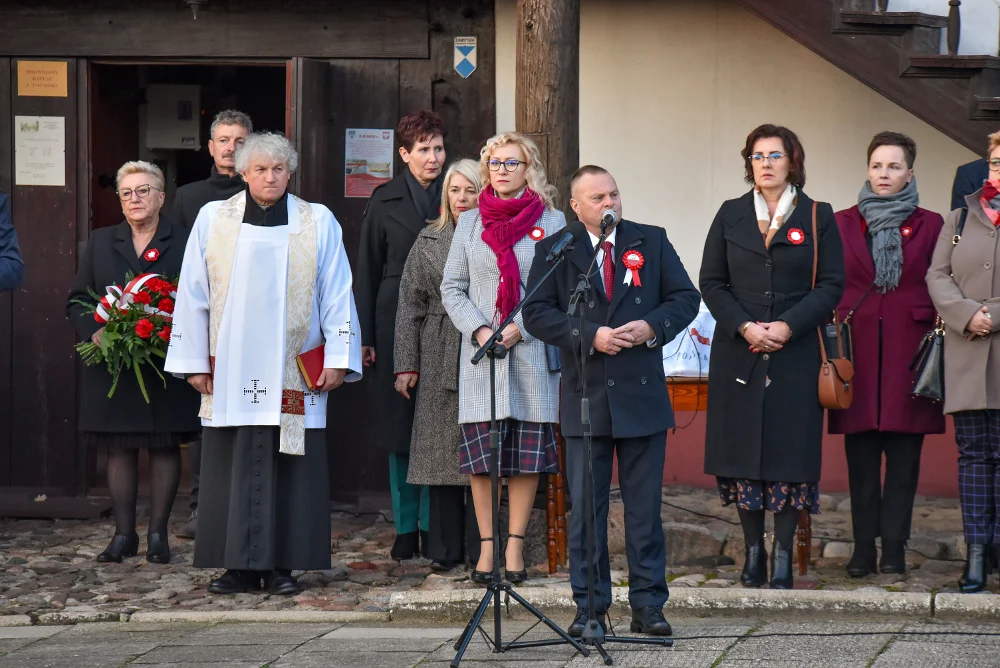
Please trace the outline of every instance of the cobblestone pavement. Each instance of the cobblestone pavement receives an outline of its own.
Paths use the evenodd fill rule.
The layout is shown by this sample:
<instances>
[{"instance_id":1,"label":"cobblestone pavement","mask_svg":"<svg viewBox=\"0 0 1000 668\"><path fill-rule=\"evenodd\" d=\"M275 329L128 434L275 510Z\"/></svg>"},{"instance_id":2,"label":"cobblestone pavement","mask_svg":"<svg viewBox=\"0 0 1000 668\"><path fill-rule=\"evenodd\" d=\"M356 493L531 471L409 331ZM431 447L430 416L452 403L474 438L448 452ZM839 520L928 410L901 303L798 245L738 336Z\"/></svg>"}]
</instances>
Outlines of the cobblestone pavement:
<instances>
[{"instance_id":1,"label":"cobblestone pavement","mask_svg":"<svg viewBox=\"0 0 1000 668\"><path fill-rule=\"evenodd\" d=\"M141 539L140 556L118 564L99 564L93 559L107 544L114 529L111 521L0 521L0 615L27 614L37 618L45 614L70 612L113 619L138 611L177 610L209 611L264 610L384 611L392 592L411 590L437 590L473 587L464 568L433 575L426 560L419 559L398 563L387 557L394 535L393 527L379 514L359 517L333 512L333 567L327 571L306 573L299 578L305 592L292 598L253 594L224 597L207 593L208 583L218 572L190 568L194 542L171 538L174 557L169 565L148 564L142 556L146 538ZM882 575L859 580L847 578L843 568L850 553L850 519L844 496L823 496L823 513L814 517L813 560L808 576L796 577L797 589L842 589L877 587L893 591L942 592L954 590L965 557L958 500L918 499L914 517L908 576ZM735 511L723 507L711 490L665 488L663 519L669 553L668 574L672 587L737 588L744 547ZM615 583L627 583L622 508L619 501L613 503L608 527ZM532 525L536 561L543 561L544 515L537 511ZM564 572L548 578L541 562L533 570L534 584L566 582ZM176 513L171 528L172 532L187 518Z\"/></svg>"},{"instance_id":2,"label":"cobblestone pavement","mask_svg":"<svg viewBox=\"0 0 1000 668\"><path fill-rule=\"evenodd\" d=\"M75 626L0 628L0 668L110 668L159 665L164 668L371 668L444 667L455 657L454 642L461 633L461 628L444 628L316 624L144 624L132 622L83 624ZM670 649L608 643L615 665L625 668L749 668L753 666L831 668L908 668L995 667L1000 660L1000 624L964 624L846 620L835 622L782 622L741 619L672 618L676 644ZM498 656L477 636L460 665L547 668L580 668L603 665L595 652L585 658L568 646L515 650ZM505 640L528 628L525 623L509 623L505 628ZM530 630L526 639L551 637L548 631ZM617 620L627 630L626 620Z\"/></svg>"}]
</instances>

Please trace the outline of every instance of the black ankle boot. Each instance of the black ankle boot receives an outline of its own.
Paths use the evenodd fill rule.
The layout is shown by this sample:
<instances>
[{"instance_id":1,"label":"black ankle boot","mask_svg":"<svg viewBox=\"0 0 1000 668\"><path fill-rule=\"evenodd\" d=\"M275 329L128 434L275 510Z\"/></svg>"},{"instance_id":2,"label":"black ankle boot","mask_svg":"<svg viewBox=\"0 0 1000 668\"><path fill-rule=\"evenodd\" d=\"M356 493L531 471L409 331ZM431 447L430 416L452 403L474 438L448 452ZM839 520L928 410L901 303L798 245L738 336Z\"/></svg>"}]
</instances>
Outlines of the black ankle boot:
<instances>
[{"instance_id":1,"label":"black ankle boot","mask_svg":"<svg viewBox=\"0 0 1000 668\"><path fill-rule=\"evenodd\" d=\"M771 589L793 589L792 558L791 549L787 549L781 545L779 541L775 540L772 547L771 562L771 574L770 585Z\"/></svg>"},{"instance_id":2,"label":"black ankle boot","mask_svg":"<svg viewBox=\"0 0 1000 668\"><path fill-rule=\"evenodd\" d=\"M740 577L740 581L744 586L753 587L758 587L763 585L767 580L767 562L768 556L763 544L763 540L759 540L752 545L746 545L745 550L745 563Z\"/></svg>"},{"instance_id":3,"label":"black ankle boot","mask_svg":"<svg viewBox=\"0 0 1000 668\"><path fill-rule=\"evenodd\" d=\"M414 558L417 555L419 547L419 532L416 531L402 534L398 534L390 551L390 557L395 560L400 561Z\"/></svg>"},{"instance_id":4,"label":"black ankle boot","mask_svg":"<svg viewBox=\"0 0 1000 668\"><path fill-rule=\"evenodd\" d=\"M897 540L888 540L883 537L882 542L882 554L879 563L879 569L882 574L905 574L906 570L905 549L905 541Z\"/></svg>"},{"instance_id":5,"label":"black ankle boot","mask_svg":"<svg viewBox=\"0 0 1000 668\"><path fill-rule=\"evenodd\" d=\"M124 558L134 557L137 555L139 539L137 534L133 532L130 536L118 534L114 535L108 547L101 553L97 556L96 561L103 563L113 562L116 563L121 563Z\"/></svg>"},{"instance_id":6,"label":"black ankle boot","mask_svg":"<svg viewBox=\"0 0 1000 668\"><path fill-rule=\"evenodd\" d=\"M147 549L146 558L147 562L165 564L170 563L171 555L166 533L153 533L147 535Z\"/></svg>"},{"instance_id":7,"label":"black ankle boot","mask_svg":"<svg viewBox=\"0 0 1000 668\"><path fill-rule=\"evenodd\" d=\"M982 591L986 586L990 570L990 550L987 545L977 544L968 544L967 549L967 561L964 573L959 581L959 590L964 593L973 593Z\"/></svg>"},{"instance_id":8,"label":"black ankle boot","mask_svg":"<svg viewBox=\"0 0 1000 668\"><path fill-rule=\"evenodd\" d=\"M846 566L847 573L852 577L859 578L876 573L877 552L874 540L866 541L855 541L854 551L849 561Z\"/></svg>"}]
</instances>

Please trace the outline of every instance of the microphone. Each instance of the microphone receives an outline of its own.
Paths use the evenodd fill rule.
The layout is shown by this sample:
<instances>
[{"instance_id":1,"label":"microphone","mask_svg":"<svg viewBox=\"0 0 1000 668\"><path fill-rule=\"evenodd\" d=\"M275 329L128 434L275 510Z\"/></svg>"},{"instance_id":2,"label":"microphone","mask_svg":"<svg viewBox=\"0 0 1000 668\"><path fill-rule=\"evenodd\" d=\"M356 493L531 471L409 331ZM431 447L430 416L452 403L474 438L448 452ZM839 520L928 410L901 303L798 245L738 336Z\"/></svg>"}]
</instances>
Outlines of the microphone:
<instances>
[{"instance_id":1,"label":"microphone","mask_svg":"<svg viewBox=\"0 0 1000 668\"><path fill-rule=\"evenodd\" d=\"M601 232L604 233L609 228L614 226L619 221L616 212L611 209L607 209L602 214L600 226Z\"/></svg>"},{"instance_id":2,"label":"microphone","mask_svg":"<svg viewBox=\"0 0 1000 668\"><path fill-rule=\"evenodd\" d=\"M551 248L546 257L546 263L552 264L568 250L576 239L576 237L572 231L566 230Z\"/></svg>"}]
</instances>

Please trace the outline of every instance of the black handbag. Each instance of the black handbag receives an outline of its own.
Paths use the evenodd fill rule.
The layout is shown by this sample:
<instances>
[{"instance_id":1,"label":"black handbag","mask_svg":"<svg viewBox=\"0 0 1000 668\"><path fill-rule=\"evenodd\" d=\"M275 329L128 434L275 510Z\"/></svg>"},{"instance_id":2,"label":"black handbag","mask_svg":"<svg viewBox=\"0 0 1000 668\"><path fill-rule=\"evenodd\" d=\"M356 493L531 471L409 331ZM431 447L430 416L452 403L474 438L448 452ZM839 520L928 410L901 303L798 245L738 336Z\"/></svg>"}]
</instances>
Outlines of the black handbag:
<instances>
[{"instance_id":1,"label":"black handbag","mask_svg":"<svg viewBox=\"0 0 1000 668\"><path fill-rule=\"evenodd\" d=\"M834 310L832 323L827 325L823 328L823 339L828 359L843 358L853 363L853 346L851 320L854 314L874 287L873 282L850 311L846 315L843 321L838 321L837 311ZM838 344L838 329L840 334ZM841 356L841 347L844 352Z\"/></svg>"},{"instance_id":2,"label":"black handbag","mask_svg":"<svg viewBox=\"0 0 1000 668\"><path fill-rule=\"evenodd\" d=\"M936 402L942 401L944 397L944 351L943 347L945 332L943 321L938 315L934 328L925 335L910 366L911 371L917 371L911 393L912 396L926 398Z\"/></svg>"}]
</instances>

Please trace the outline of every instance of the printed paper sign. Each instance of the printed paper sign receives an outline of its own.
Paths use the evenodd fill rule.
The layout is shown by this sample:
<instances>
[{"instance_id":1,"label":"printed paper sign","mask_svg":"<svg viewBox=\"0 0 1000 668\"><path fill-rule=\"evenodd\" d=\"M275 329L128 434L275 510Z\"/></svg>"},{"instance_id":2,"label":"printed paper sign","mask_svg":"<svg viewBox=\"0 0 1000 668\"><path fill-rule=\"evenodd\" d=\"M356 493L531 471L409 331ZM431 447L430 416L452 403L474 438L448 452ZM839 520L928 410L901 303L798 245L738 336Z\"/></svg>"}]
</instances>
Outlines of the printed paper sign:
<instances>
[{"instance_id":1,"label":"printed paper sign","mask_svg":"<svg viewBox=\"0 0 1000 668\"><path fill-rule=\"evenodd\" d=\"M345 153L345 197L368 198L376 187L391 180L393 176L394 138L394 131L390 129L346 129Z\"/></svg>"},{"instance_id":2,"label":"printed paper sign","mask_svg":"<svg viewBox=\"0 0 1000 668\"><path fill-rule=\"evenodd\" d=\"M15 186L65 186L65 117L29 116L15 116Z\"/></svg>"}]
</instances>

